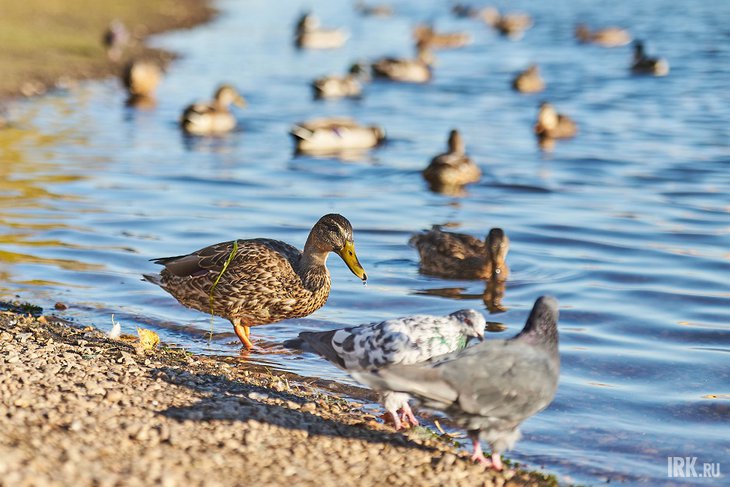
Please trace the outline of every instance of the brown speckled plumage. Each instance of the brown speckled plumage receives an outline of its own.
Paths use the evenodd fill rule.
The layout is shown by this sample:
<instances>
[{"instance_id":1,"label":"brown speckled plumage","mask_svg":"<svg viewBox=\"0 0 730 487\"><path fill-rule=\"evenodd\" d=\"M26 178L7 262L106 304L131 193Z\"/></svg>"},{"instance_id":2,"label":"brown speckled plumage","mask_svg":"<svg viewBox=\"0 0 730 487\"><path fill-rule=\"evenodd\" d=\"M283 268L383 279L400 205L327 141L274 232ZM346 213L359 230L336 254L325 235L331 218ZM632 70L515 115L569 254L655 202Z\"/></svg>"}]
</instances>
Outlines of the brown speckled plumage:
<instances>
[{"instance_id":1,"label":"brown speckled plumage","mask_svg":"<svg viewBox=\"0 0 730 487\"><path fill-rule=\"evenodd\" d=\"M235 328L256 326L308 315L323 306L327 300L330 289L330 276L325 262L330 251L337 252L356 275L365 281L366 276L355 255L350 222L340 215L332 214L323 216L312 229L303 252L288 244L277 240L261 238L257 239L239 240L237 252L227 268L223 271L226 262L233 250L233 241L212 245L187 255L155 259L154 262L165 266L159 275L145 275L146 279L162 287L185 306L229 319ZM212 287L220 274L218 285Z\"/></svg>"},{"instance_id":2,"label":"brown speckled plumage","mask_svg":"<svg viewBox=\"0 0 730 487\"><path fill-rule=\"evenodd\" d=\"M509 272L505 260L509 247L509 240L502 229L497 228L491 229L485 242L469 235L442 231L439 227L435 227L431 230L415 235L410 239L410 243L418 250L421 260L420 269L422 273L443 277L465 279L490 279L505 280Z\"/></svg>"}]
</instances>

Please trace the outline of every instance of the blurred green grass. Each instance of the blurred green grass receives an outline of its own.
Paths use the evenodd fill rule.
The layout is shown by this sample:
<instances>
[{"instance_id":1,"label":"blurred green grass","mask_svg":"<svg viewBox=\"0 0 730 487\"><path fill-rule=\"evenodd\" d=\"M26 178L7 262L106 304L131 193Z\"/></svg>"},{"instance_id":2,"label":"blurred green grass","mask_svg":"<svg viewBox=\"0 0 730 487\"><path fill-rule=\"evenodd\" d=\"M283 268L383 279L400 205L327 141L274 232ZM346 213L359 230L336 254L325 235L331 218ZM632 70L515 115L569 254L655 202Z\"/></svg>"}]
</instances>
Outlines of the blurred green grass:
<instances>
[{"instance_id":1,"label":"blurred green grass","mask_svg":"<svg viewBox=\"0 0 730 487\"><path fill-rule=\"evenodd\" d=\"M19 94L25 83L37 83L50 87L63 78L82 79L116 73L120 67L108 59L101 39L111 20L118 19L125 24L136 39L142 39L150 34L170 29L191 27L209 19L214 12L207 0L0 0L0 77L0 97ZM144 49L140 43L126 51L125 56L139 55Z\"/></svg>"}]
</instances>

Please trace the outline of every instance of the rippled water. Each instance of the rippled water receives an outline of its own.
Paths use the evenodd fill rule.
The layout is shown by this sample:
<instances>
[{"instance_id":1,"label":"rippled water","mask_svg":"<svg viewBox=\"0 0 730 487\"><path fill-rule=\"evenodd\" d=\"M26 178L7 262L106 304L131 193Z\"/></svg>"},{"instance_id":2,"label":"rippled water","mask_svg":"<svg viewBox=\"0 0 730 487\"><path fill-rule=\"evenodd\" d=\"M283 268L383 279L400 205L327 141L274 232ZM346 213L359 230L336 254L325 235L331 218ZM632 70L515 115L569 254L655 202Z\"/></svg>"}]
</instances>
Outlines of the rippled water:
<instances>
[{"instance_id":1,"label":"rippled water","mask_svg":"<svg viewBox=\"0 0 730 487\"><path fill-rule=\"evenodd\" d=\"M576 482L667 482L667 456L688 456L729 469L730 435L730 137L730 2L707 2L685 5L667 0L613 2L610 10L594 2L509 2L533 13L537 24L519 43L498 38L479 22L449 18L446 2L397 2L393 19L358 18L349 2L318 2L316 11L327 25L345 25L353 35L344 49L326 52L297 52L290 37L300 2L221 2L223 16L208 26L156 38L156 44L185 55L169 71L154 111L127 109L116 80L87 83L69 91L10 105L15 127L0 132L0 299L16 296L50 307L58 300L71 306L60 315L109 328L112 312L129 332L140 322L159 331L163 339L205 353L238 355L239 345L227 321L215 320L213 340L208 342L209 316L182 308L162 290L140 280L140 274L156 270L149 258L185 253L225 239L265 236L282 239L301 247L312 224L324 213L341 212L353 222L358 253L371 279L364 288L336 257L329 260L334 287L328 304L312 316L254 329L254 337L270 344L289 338L304 328L329 328L416 313L446 313L469 305L486 311L482 282L442 280L419 275L417 253L406 244L411 234L434 224L453 223L462 231L484 236L493 225L503 227L513 242L508 260L512 272L501 302L508 311L490 315L489 320L507 325L501 336L510 336L520 329L535 298L548 292L560 299L562 376L558 395L549 409L524 424L524 438L509 456ZM410 26L417 20L436 20L437 28L470 30L476 41L464 50L440 52L434 81L426 86L372 84L361 101L312 102L308 82L315 76L344 70L354 59L410 54ZM287 132L292 123L315 115L347 115L386 126L390 143L355 162L294 156ZM238 112L241 131L211 140L182 138L175 122L183 105L209 95L220 80L236 83L249 101L249 109ZM419 174L430 158L443 150L448 129L461 128L470 151L486 175L460 199L429 193ZM628 73L630 47L609 50L575 44L571 29L578 20L595 26L621 24L648 41L649 51L667 57L672 71L667 78L635 78ZM538 103L547 98L580 123L580 136L541 154L530 132ZM347 380L337 369L311 357L267 354L252 359L303 374ZM542 96L523 96L508 90L512 74L534 60L540 63L549 88Z\"/></svg>"}]
</instances>

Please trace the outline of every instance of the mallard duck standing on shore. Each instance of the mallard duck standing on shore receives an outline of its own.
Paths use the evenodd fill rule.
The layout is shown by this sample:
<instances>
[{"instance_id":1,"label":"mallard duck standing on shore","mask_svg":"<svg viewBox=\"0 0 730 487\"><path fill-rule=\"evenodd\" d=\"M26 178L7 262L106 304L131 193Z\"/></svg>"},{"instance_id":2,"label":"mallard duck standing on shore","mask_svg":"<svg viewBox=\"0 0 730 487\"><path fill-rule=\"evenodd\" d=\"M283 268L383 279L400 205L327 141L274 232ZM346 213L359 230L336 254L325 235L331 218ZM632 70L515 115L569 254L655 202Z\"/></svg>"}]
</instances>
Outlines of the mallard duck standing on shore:
<instances>
[{"instance_id":1,"label":"mallard duck standing on shore","mask_svg":"<svg viewBox=\"0 0 730 487\"><path fill-rule=\"evenodd\" d=\"M645 54L643 42L637 40L634 43L634 52L633 61L631 67L632 72L636 74L647 74L657 76L664 76L668 74L669 70L669 64L665 59L661 58L650 57Z\"/></svg>"},{"instance_id":2,"label":"mallard duck standing on shore","mask_svg":"<svg viewBox=\"0 0 730 487\"><path fill-rule=\"evenodd\" d=\"M372 64L373 75L378 78L382 78L397 82L412 83L425 83L430 81L432 77L432 66L434 62L434 58L433 54L425 42L419 42L416 47L418 56L414 59L388 57L379 59Z\"/></svg>"},{"instance_id":3,"label":"mallard duck standing on shore","mask_svg":"<svg viewBox=\"0 0 730 487\"><path fill-rule=\"evenodd\" d=\"M331 153L341 151L369 149L378 145L385 139L385 131L379 126L364 126L349 118L343 117L333 117L314 119L296 124L290 132L295 141L296 151L306 153Z\"/></svg>"},{"instance_id":4,"label":"mallard duck standing on shore","mask_svg":"<svg viewBox=\"0 0 730 487\"><path fill-rule=\"evenodd\" d=\"M535 93L544 91L545 87L544 81L540 75L539 68L536 64L532 64L526 69L518 74L514 79L512 85L513 89L522 93Z\"/></svg>"},{"instance_id":5,"label":"mallard duck standing on shore","mask_svg":"<svg viewBox=\"0 0 730 487\"><path fill-rule=\"evenodd\" d=\"M123 70L122 75L122 81L129 95L127 104L132 105L154 103L155 92L162 78L162 70L158 64L149 60L135 60L128 63Z\"/></svg>"},{"instance_id":6,"label":"mallard duck standing on shore","mask_svg":"<svg viewBox=\"0 0 730 487\"><path fill-rule=\"evenodd\" d=\"M577 125L572 119L565 115L557 113L553 105L547 102L543 102L540 106L537 117L537 121L534 127L535 133L539 139L560 139L571 138L576 135L578 130Z\"/></svg>"},{"instance_id":7,"label":"mallard duck standing on shore","mask_svg":"<svg viewBox=\"0 0 730 487\"><path fill-rule=\"evenodd\" d=\"M196 103L187 107L182 114L180 123L183 130L189 134L198 135L209 135L225 133L235 128L236 124L236 120L229 108L232 103L242 108L246 106L246 101L232 85L223 84L216 90L213 101L209 103Z\"/></svg>"},{"instance_id":8,"label":"mallard duck standing on shore","mask_svg":"<svg viewBox=\"0 0 730 487\"><path fill-rule=\"evenodd\" d=\"M481 176L481 170L477 165L465 152L465 144L460 133L455 129L450 132L448 143L448 151L433 158L428 166L423 172L423 176L433 191L456 194L466 184L478 182Z\"/></svg>"},{"instance_id":9,"label":"mallard duck standing on shore","mask_svg":"<svg viewBox=\"0 0 730 487\"><path fill-rule=\"evenodd\" d=\"M298 48L313 49L332 49L341 47L346 42L348 35L346 31L342 29L324 29L320 27L319 19L310 13L304 13L297 22L295 34L295 43Z\"/></svg>"},{"instance_id":10,"label":"mallard duck standing on shore","mask_svg":"<svg viewBox=\"0 0 730 487\"><path fill-rule=\"evenodd\" d=\"M487 279L506 280L509 273L505 260L509 249L509 240L502 229L498 228L491 229L485 242L466 234L445 232L436 225L433 229L413 236L408 242L418 250L420 257L420 269L422 273L442 277L457 279Z\"/></svg>"},{"instance_id":11,"label":"mallard duck standing on shore","mask_svg":"<svg viewBox=\"0 0 730 487\"><path fill-rule=\"evenodd\" d=\"M584 24L577 24L575 31L575 37L582 43L592 43L606 48L624 46L631 42L631 34L625 29L617 27L609 27L598 29L592 31Z\"/></svg>"},{"instance_id":12,"label":"mallard duck standing on shore","mask_svg":"<svg viewBox=\"0 0 730 487\"><path fill-rule=\"evenodd\" d=\"M152 261L165 267L159 275L144 275L145 279L160 286L185 306L230 320L239 339L248 350L254 347L249 337L251 327L309 315L324 305L329 295L331 283L326 261L330 252L336 252L356 276L364 281L368 278L355 253L351 223L340 214L328 214L319 219L310 232L303 251L281 241L263 238L231 241L212 245L187 255L154 259Z\"/></svg>"}]
</instances>

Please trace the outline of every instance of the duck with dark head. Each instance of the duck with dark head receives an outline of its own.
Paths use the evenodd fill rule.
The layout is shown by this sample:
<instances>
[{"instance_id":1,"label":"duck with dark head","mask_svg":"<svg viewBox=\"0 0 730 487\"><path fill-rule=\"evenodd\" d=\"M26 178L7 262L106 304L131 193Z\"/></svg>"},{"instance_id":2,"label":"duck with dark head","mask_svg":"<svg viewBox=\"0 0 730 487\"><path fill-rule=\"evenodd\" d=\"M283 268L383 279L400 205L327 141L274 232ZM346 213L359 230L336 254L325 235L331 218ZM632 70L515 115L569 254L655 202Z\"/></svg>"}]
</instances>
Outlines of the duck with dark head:
<instances>
[{"instance_id":1,"label":"duck with dark head","mask_svg":"<svg viewBox=\"0 0 730 487\"><path fill-rule=\"evenodd\" d=\"M160 286L185 306L228 319L232 324L237 336L247 349L254 348L249 336L251 327L309 315L324 305L328 299L331 283L326 263L329 253L336 252L352 272L364 282L368 278L355 253L352 226L346 218L338 214L329 214L322 217L313 227L302 251L282 241L264 238L230 241L209 246L186 255L153 259L155 263L165 266L159 275L144 275L145 279Z\"/></svg>"}]
</instances>

